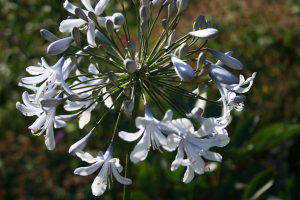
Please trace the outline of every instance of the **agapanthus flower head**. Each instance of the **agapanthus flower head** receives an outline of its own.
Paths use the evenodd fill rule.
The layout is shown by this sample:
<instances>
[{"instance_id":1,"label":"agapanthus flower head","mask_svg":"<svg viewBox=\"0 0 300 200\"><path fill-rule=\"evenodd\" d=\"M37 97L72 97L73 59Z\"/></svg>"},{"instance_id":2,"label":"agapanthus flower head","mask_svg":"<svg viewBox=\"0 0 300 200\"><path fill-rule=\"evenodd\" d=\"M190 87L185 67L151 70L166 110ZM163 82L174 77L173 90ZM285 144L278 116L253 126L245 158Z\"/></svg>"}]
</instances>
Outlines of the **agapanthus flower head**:
<instances>
[{"instance_id":1,"label":"agapanthus flower head","mask_svg":"<svg viewBox=\"0 0 300 200\"><path fill-rule=\"evenodd\" d=\"M60 23L59 30L67 35L60 39L45 29L40 30L41 36L50 42L46 52L50 55L56 55L64 53L52 67L42 58L38 66L30 66L25 69L32 77L24 77L19 85L31 90L22 94L23 103L17 102L16 107L26 116L36 116L37 118L29 128L34 136L45 134L45 144L50 151L57 145L53 128L65 127L69 121L78 119L79 129L83 129L90 122L92 117L99 117L98 121L88 133L84 133L69 149L69 153L93 165L77 168L74 173L83 176L89 175L101 168L92 185L92 193L97 196L101 196L113 180L113 176L128 189L127 185L132 184L129 177L124 178L119 174L123 169L117 158L113 158L113 144L116 134L126 142L138 141L135 145L129 144L127 162L137 163L145 160L151 149L161 152L178 150L174 161L170 163L171 171L176 171L180 165L188 167L182 181L188 184L194 177L194 173L203 174L207 160L222 161L222 155L209 151L210 147L225 147L230 141L226 128L230 122L229 118L233 109L239 111L243 110L246 99L245 93L249 91L253 83L256 73L246 80L242 74L238 79L229 71L221 66L225 65L236 70L242 70L244 65L234 57L232 51L222 53L208 47L210 41L219 35L219 31L211 25L210 20L201 15L194 22L184 36L180 37L177 33L180 20L189 3L189 0L140 0L133 0L137 16L137 32L136 36L127 20L128 11L123 1L118 1L121 11L108 13L109 0L90 1L82 0L83 7L78 7L66 0L62 6L73 15ZM109 147L104 155L101 150L95 158L82 149L88 149L89 140L97 140L97 134L92 133L113 108L119 115L111 118L110 123L115 125ZM192 108L181 100L185 98L193 99L222 106L223 115L214 117L205 117L204 104ZM130 129L117 132L122 115L126 115L126 119L130 120ZM220 91L220 99L209 99L210 90L215 87ZM163 10L168 10L167 18L158 23L159 16ZM215 64L207 58L206 53L212 54L218 60ZM159 38L154 38L153 29L162 31ZM67 114L57 115L62 110L57 107L63 107ZM173 119L173 112L177 113L181 118ZM156 17L152 10L159 8ZM137 115L144 109L143 118ZM100 112L96 107L103 105ZM100 143L109 143L105 139ZM158 41L152 46L151 41Z\"/></svg>"}]
</instances>

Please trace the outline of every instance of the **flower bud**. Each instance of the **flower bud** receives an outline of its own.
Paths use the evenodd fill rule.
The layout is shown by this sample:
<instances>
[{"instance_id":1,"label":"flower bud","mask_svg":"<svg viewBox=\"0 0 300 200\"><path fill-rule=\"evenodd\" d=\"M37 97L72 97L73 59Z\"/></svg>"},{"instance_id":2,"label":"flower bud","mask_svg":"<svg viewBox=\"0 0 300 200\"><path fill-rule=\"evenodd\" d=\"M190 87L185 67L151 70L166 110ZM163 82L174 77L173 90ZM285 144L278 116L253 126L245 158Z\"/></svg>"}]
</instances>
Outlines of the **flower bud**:
<instances>
[{"instance_id":1,"label":"flower bud","mask_svg":"<svg viewBox=\"0 0 300 200\"><path fill-rule=\"evenodd\" d=\"M123 105L123 112L129 117L130 117L132 112L134 108L134 103L130 100L126 100Z\"/></svg>"},{"instance_id":2,"label":"flower bud","mask_svg":"<svg viewBox=\"0 0 300 200\"><path fill-rule=\"evenodd\" d=\"M114 25L112 21L109 19L107 19L105 24L107 32L108 32L111 37L113 36Z\"/></svg>"},{"instance_id":3,"label":"flower bud","mask_svg":"<svg viewBox=\"0 0 300 200\"><path fill-rule=\"evenodd\" d=\"M217 65L213 64L212 65L212 66L210 74L209 74L211 78L214 82L218 82L223 83L229 85L234 84L238 84L238 81L236 77L231 73L225 69Z\"/></svg>"},{"instance_id":4,"label":"flower bud","mask_svg":"<svg viewBox=\"0 0 300 200\"><path fill-rule=\"evenodd\" d=\"M194 77L194 71L192 67L183 61L173 54L171 52L171 59L175 69L175 71L179 77L180 77L182 81L191 81Z\"/></svg>"},{"instance_id":5,"label":"flower bud","mask_svg":"<svg viewBox=\"0 0 300 200\"><path fill-rule=\"evenodd\" d=\"M73 41L74 41L72 36L69 37L60 39L53 42L49 45L47 49L47 53L50 55L55 55L59 54L63 52L70 46Z\"/></svg>"},{"instance_id":6,"label":"flower bud","mask_svg":"<svg viewBox=\"0 0 300 200\"><path fill-rule=\"evenodd\" d=\"M131 89L129 87L125 87L123 91L125 95L129 98L130 98L131 94Z\"/></svg>"},{"instance_id":7,"label":"flower bud","mask_svg":"<svg viewBox=\"0 0 300 200\"><path fill-rule=\"evenodd\" d=\"M161 3L163 3L164 0L153 0L153 5L154 9L158 7Z\"/></svg>"},{"instance_id":8,"label":"flower bud","mask_svg":"<svg viewBox=\"0 0 300 200\"><path fill-rule=\"evenodd\" d=\"M148 21L149 20L150 12L148 7L146 6L142 6L142 8L141 6L139 11L140 13L140 17L142 21Z\"/></svg>"},{"instance_id":9,"label":"flower bud","mask_svg":"<svg viewBox=\"0 0 300 200\"><path fill-rule=\"evenodd\" d=\"M188 45L185 43L183 43L183 45L182 43L178 49L178 56L181 60L182 59L188 54L189 50Z\"/></svg>"},{"instance_id":10,"label":"flower bud","mask_svg":"<svg viewBox=\"0 0 300 200\"><path fill-rule=\"evenodd\" d=\"M201 69L199 74L197 75L201 77L204 76L208 75L211 71L211 63L207 63L207 65L206 63L202 69Z\"/></svg>"},{"instance_id":11,"label":"flower bud","mask_svg":"<svg viewBox=\"0 0 300 200\"><path fill-rule=\"evenodd\" d=\"M180 13L181 15L183 11L187 8L190 1L191 0L179 0L177 1L178 5L178 16Z\"/></svg>"},{"instance_id":12,"label":"flower bud","mask_svg":"<svg viewBox=\"0 0 300 200\"><path fill-rule=\"evenodd\" d=\"M198 57L197 66L197 71L198 71L202 68L204 64L206 59L206 55L202 52L201 52Z\"/></svg>"},{"instance_id":13,"label":"flower bud","mask_svg":"<svg viewBox=\"0 0 300 200\"><path fill-rule=\"evenodd\" d=\"M90 63L94 65L96 68L97 64L97 63L94 57L92 55L89 60L90 60Z\"/></svg>"},{"instance_id":14,"label":"flower bud","mask_svg":"<svg viewBox=\"0 0 300 200\"><path fill-rule=\"evenodd\" d=\"M131 58L133 58L134 59L136 51L136 48L134 43L130 40L129 40L127 44L127 48L130 54Z\"/></svg>"},{"instance_id":15,"label":"flower bud","mask_svg":"<svg viewBox=\"0 0 300 200\"><path fill-rule=\"evenodd\" d=\"M87 23L89 21L86 15L82 9L80 8L76 8L75 10L75 14L80 18L86 21Z\"/></svg>"},{"instance_id":16,"label":"flower bud","mask_svg":"<svg viewBox=\"0 0 300 200\"><path fill-rule=\"evenodd\" d=\"M74 19L74 17L70 16L68 16L67 19Z\"/></svg>"},{"instance_id":17,"label":"flower bud","mask_svg":"<svg viewBox=\"0 0 300 200\"><path fill-rule=\"evenodd\" d=\"M243 64L238 60L230 56L217 51L209 48L207 50L214 56L217 58L223 63L229 67L233 68L231 69L242 70L243 68Z\"/></svg>"},{"instance_id":18,"label":"flower bud","mask_svg":"<svg viewBox=\"0 0 300 200\"><path fill-rule=\"evenodd\" d=\"M41 29L40 32L40 33L42 37L50 42L54 42L55 41L60 39L54 35L54 34L49 31L45 29Z\"/></svg>"},{"instance_id":19,"label":"flower bud","mask_svg":"<svg viewBox=\"0 0 300 200\"><path fill-rule=\"evenodd\" d=\"M137 65L135 61L127 58L127 59L124 60L124 65L128 72L133 73L135 70L136 72L137 66Z\"/></svg>"},{"instance_id":20,"label":"flower bud","mask_svg":"<svg viewBox=\"0 0 300 200\"><path fill-rule=\"evenodd\" d=\"M154 5L152 1L150 1L149 8L150 13L153 11L154 7Z\"/></svg>"},{"instance_id":21,"label":"flower bud","mask_svg":"<svg viewBox=\"0 0 300 200\"><path fill-rule=\"evenodd\" d=\"M78 27L74 26L76 27L73 27L71 33L73 38L75 42L78 46L81 46L80 32Z\"/></svg>"},{"instance_id":22,"label":"flower bud","mask_svg":"<svg viewBox=\"0 0 300 200\"><path fill-rule=\"evenodd\" d=\"M195 37L196 37L207 40L216 38L219 34L219 31L217 29L211 28L208 28L204 29L191 32L189 34Z\"/></svg>"},{"instance_id":23,"label":"flower bud","mask_svg":"<svg viewBox=\"0 0 300 200\"><path fill-rule=\"evenodd\" d=\"M196 19L196 20L193 25L193 29L194 31L198 30L202 27L206 27L206 25L205 16L201 15Z\"/></svg>"},{"instance_id":24,"label":"flower bud","mask_svg":"<svg viewBox=\"0 0 300 200\"><path fill-rule=\"evenodd\" d=\"M211 28L211 24L209 20L206 20L206 28Z\"/></svg>"},{"instance_id":25,"label":"flower bud","mask_svg":"<svg viewBox=\"0 0 300 200\"><path fill-rule=\"evenodd\" d=\"M98 23L97 16L94 12L90 11L88 13L89 18L96 23Z\"/></svg>"},{"instance_id":26,"label":"flower bud","mask_svg":"<svg viewBox=\"0 0 300 200\"><path fill-rule=\"evenodd\" d=\"M147 22L145 21L144 20L141 24L141 27L142 33L145 39L148 40L149 34L149 26Z\"/></svg>"},{"instance_id":27,"label":"flower bud","mask_svg":"<svg viewBox=\"0 0 300 200\"><path fill-rule=\"evenodd\" d=\"M98 47L99 52L106 57L107 56L106 51L106 49L104 45L100 44Z\"/></svg>"},{"instance_id":28,"label":"flower bud","mask_svg":"<svg viewBox=\"0 0 300 200\"><path fill-rule=\"evenodd\" d=\"M194 119L197 119L201 117L203 113L203 109L199 107L195 107L191 112L192 113L187 114L187 117Z\"/></svg>"},{"instance_id":29,"label":"flower bud","mask_svg":"<svg viewBox=\"0 0 300 200\"><path fill-rule=\"evenodd\" d=\"M98 99L99 91L95 90L93 90L92 92L92 96L96 101Z\"/></svg>"},{"instance_id":30,"label":"flower bud","mask_svg":"<svg viewBox=\"0 0 300 200\"><path fill-rule=\"evenodd\" d=\"M109 45L110 44L106 37L98 30L96 30L95 33L96 33L96 37L100 40L105 44Z\"/></svg>"},{"instance_id":31,"label":"flower bud","mask_svg":"<svg viewBox=\"0 0 300 200\"><path fill-rule=\"evenodd\" d=\"M167 32L169 25L169 23L167 19L163 19L162 21L162 25L165 31L166 30Z\"/></svg>"},{"instance_id":32,"label":"flower bud","mask_svg":"<svg viewBox=\"0 0 300 200\"><path fill-rule=\"evenodd\" d=\"M76 156L75 152L78 150L82 150L86 145L92 135L92 132L89 133L84 137L80 140L75 143L70 147L68 153L69 151L69 155L70 153L71 155Z\"/></svg>"},{"instance_id":33,"label":"flower bud","mask_svg":"<svg viewBox=\"0 0 300 200\"><path fill-rule=\"evenodd\" d=\"M205 88L206 85L204 83L200 83L198 86L198 91L197 96L200 96L203 92Z\"/></svg>"},{"instance_id":34,"label":"flower bud","mask_svg":"<svg viewBox=\"0 0 300 200\"><path fill-rule=\"evenodd\" d=\"M86 99L84 98L83 98L80 96L76 94L72 94L68 96L68 100L73 101L82 101Z\"/></svg>"},{"instance_id":35,"label":"flower bud","mask_svg":"<svg viewBox=\"0 0 300 200\"><path fill-rule=\"evenodd\" d=\"M41 98L40 97L39 102L42 107L55 107L59 105L64 103L67 99L68 98Z\"/></svg>"},{"instance_id":36,"label":"flower bud","mask_svg":"<svg viewBox=\"0 0 300 200\"><path fill-rule=\"evenodd\" d=\"M143 6L149 6L150 2L150 0L141 0Z\"/></svg>"},{"instance_id":37,"label":"flower bud","mask_svg":"<svg viewBox=\"0 0 300 200\"><path fill-rule=\"evenodd\" d=\"M225 55L232 56L233 54L233 52L231 51L227 52L226 51ZM219 60L218 60L216 64L217 65L222 66L224 63Z\"/></svg>"},{"instance_id":38,"label":"flower bud","mask_svg":"<svg viewBox=\"0 0 300 200\"><path fill-rule=\"evenodd\" d=\"M163 6L167 6L175 0L165 0L163 4Z\"/></svg>"},{"instance_id":39,"label":"flower bud","mask_svg":"<svg viewBox=\"0 0 300 200\"><path fill-rule=\"evenodd\" d=\"M168 47L170 47L176 40L177 34L175 29L169 37L168 43Z\"/></svg>"},{"instance_id":40,"label":"flower bud","mask_svg":"<svg viewBox=\"0 0 300 200\"><path fill-rule=\"evenodd\" d=\"M177 7L176 6L176 1L173 1L172 3L168 5L168 19L170 19L172 15L175 11Z\"/></svg>"},{"instance_id":41,"label":"flower bud","mask_svg":"<svg viewBox=\"0 0 300 200\"><path fill-rule=\"evenodd\" d=\"M121 13L114 13L112 17L113 25L114 23L114 28L118 28L123 25L123 24L125 20L124 15Z\"/></svg>"},{"instance_id":42,"label":"flower bud","mask_svg":"<svg viewBox=\"0 0 300 200\"><path fill-rule=\"evenodd\" d=\"M118 83L117 78L114 72L113 71L109 71L107 74L110 81L111 82L116 86L118 86Z\"/></svg>"},{"instance_id":43,"label":"flower bud","mask_svg":"<svg viewBox=\"0 0 300 200\"><path fill-rule=\"evenodd\" d=\"M55 116L55 120L61 120L65 122L68 122L74 119L78 118L79 114L80 113L74 113L76 114L67 115L63 115Z\"/></svg>"}]
</instances>

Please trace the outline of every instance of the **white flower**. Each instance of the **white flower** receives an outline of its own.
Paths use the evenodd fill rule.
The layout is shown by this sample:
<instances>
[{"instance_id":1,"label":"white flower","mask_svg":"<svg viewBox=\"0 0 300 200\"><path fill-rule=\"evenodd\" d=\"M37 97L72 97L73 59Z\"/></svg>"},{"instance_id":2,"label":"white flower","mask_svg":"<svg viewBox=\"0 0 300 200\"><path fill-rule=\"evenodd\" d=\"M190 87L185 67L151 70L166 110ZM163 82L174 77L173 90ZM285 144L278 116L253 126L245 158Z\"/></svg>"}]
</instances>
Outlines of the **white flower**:
<instances>
[{"instance_id":1,"label":"white flower","mask_svg":"<svg viewBox=\"0 0 300 200\"><path fill-rule=\"evenodd\" d=\"M105 191L108 184L109 189L110 187L110 181L113 182L113 179L112 174L118 182L122 184L128 185L132 183L133 182L129 179L123 177L119 174L123 169L119 162L119 159L115 158L113 158L113 147L112 142L105 153L104 156L101 150L96 157L91 156L89 153L78 150L75 152L77 156L87 163L92 163L94 164L88 167L82 167L75 169L74 173L82 176L86 176L91 174L96 171L96 170L102 166L102 168L96 178L95 178L91 188L92 188L92 192L95 196L99 196L103 194Z\"/></svg>"},{"instance_id":2,"label":"white flower","mask_svg":"<svg viewBox=\"0 0 300 200\"><path fill-rule=\"evenodd\" d=\"M154 118L152 114L148 105L145 105L145 117L137 117L135 123L136 121L136 127L140 129L139 131L135 133L131 133L125 132L123 131L119 132L119 137L126 141L131 142L136 140L142 136L141 140L138 142L134 149L131 153L130 158L132 162L136 163L145 160L152 145L152 149L156 149L160 150L160 146L169 151L172 149L168 148L166 139L164 135L162 134L161 129L161 122ZM165 115L162 121L163 123L169 122L172 118L173 114L171 110L168 110Z\"/></svg>"},{"instance_id":3,"label":"white flower","mask_svg":"<svg viewBox=\"0 0 300 200\"><path fill-rule=\"evenodd\" d=\"M253 73L252 77L251 77L246 80L245 80L244 76L240 75L240 79L239 83L235 76L223 68L217 65L213 64L210 66L212 66L211 71L209 75L214 83L216 84L219 89L222 96L226 101L229 106L230 106L232 110L233 108L239 111L243 110L243 102L246 98L245 96L241 95L236 95L236 93L234 92L241 93L245 93L250 90L251 87L253 83L253 81L256 75L256 72ZM246 87L241 87L247 84L250 84Z\"/></svg>"},{"instance_id":4,"label":"white flower","mask_svg":"<svg viewBox=\"0 0 300 200\"><path fill-rule=\"evenodd\" d=\"M76 75L78 75L78 80L79 78L80 82L76 81L70 86L76 86L72 88L72 92L77 93L81 93L89 90L91 91L81 94L81 98L85 98L89 97L92 93L92 89L99 87L99 84L103 84L108 82L108 80L104 78L102 78L96 75L94 75L95 80L82 76L78 69L77 71L76 69ZM98 103L94 100L96 99L90 99L92 100L84 101L67 101L68 104L64 106L65 110L70 111L78 110L82 108L89 108L83 112L80 116L79 124L79 128L82 129L90 120L92 110L95 108ZM111 97L109 93L106 93L106 87L103 87L102 89L98 91L100 95L101 94L105 94L103 96L104 103L109 109L113 104L113 102ZM89 67L88 71L93 74L99 74L99 72L92 63ZM114 109L114 107L111 108Z\"/></svg>"},{"instance_id":5,"label":"white flower","mask_svg":"<svg viewBox=\"0 0 300 200\"><path fill-rule=\"evenodd\" d=\"M171 54L171 59L173 64L175 68L175 71L179 77L180 77L182 81L190 81L194 78L195 74L193 68L189 65L180 59L175 55L172 52Z\"/></svg>"},{"instance_id":6,"label":"white flower","mask_svg":"<svg viewBox=\"0 0 300 200\"><path fill-rule=\"evenodd\" d=\"M82 0L82 2L87 10L82 9L88 20L88 22L82 19L67 19L62 21L59 28L61 32L71 32L71 31L74 26L79 27L80 27L87 23L88 24L84 27L88 29L87 32L87 40L90 46L93 47L97 47L96 43L95 42L95 22L88 17L88 12L90 11L95 13L97 17L97 21L103 26L105 27L105 23L108 18L114 22L114 28L118 28L119 27L123 24L124 20L124 16L120 13L116 13L112 16L103 17L99 17L100 14L102 14L106 7L109 1L110 0L100 0L95 7L95 9L93 9L91 5L90 0ZM77 7L72 4L67 0L66 0L63 5L66 10L73 14L75 14L75 10Z\"/></svg>"},{"instance_id":7,"label":"white flower","mask_svg":"<svg viewBox=\"0 0 300 200\"><path fill-rule=\"evenodd\" d=\"M211 152L207 150L214 146L218 146L222 142L220 138L215 135L210 135L213 136L203 139L197 138L198 136L197 132L194 131L194 127L192 123L187 119L183 118L183 119L172 120L171 122L165 124L163 128L165 130L172 133L167 137L167 141L169 146L169 148L173 149L178 147L178 152L174 161L171 166L171 171L175 171L180 165L188 166L187 172L183 181L187 183L192 179L194 171L198 174L203 174L205 167L205 163L201 157L202 156L207 159L217 161L221 161L222 156L217 153ZM184 151L187 156L188 159L184 159Z\"/></svg>"}]
</instances>

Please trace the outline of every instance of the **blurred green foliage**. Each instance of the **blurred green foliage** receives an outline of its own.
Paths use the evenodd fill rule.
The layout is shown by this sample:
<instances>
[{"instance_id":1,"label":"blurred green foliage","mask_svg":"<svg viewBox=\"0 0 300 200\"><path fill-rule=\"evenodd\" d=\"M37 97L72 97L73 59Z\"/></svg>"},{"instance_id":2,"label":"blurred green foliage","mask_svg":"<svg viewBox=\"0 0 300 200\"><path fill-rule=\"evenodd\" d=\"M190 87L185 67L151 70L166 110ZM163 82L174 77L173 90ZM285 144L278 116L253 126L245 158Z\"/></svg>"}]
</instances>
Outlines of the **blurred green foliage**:
<instances>
[{"instance_id":1,"label":"blurred green foliage","mask_svg":"<svg viewBox=\"0 0 300 200\"><path fill-rule=\"evenodd\" d=\"M298 44L300 35L300 7L298 1L288 0L265 1L207 0L198 1L192 0L177 29L179 37L192 29L192 22L201 14L210 20L213 27L219 29L221 34L215 40L209 41L208 46L223 52L230 50L234 51L234 56L244 63L245 68L241 73L248 77L255 71L258 72L251 90L246 94L247 98L244 112L233 112L233 122L227 127L231 141L226 147L211 149L223 155L223 162L210 164L211 170L200 176L195 176L194 180L188 184L181 183L185 169L181 167L175 172L170 172L170 165L177 152L161 154L155 151L151 151L146 161L134 165L132 200L160 199L185 200L211 199L216 200L239 199L295 200L300 198L300 122L300 92L299 88L300 74L300 49ZM34 121L34 117L24 117L15 107L15 103L21 100L21 94L25 89L17 86L21 78L28 75L25 70L26 66L35 65L44 56L50 65L54 64L59 56L46 56L46 48L48 44L39 34L40 28L48 29L59 37L67 36L58 32L59 22L70 14L62 8L63 1L37 0L26 0L16 1L0 0L0 7L0 133L0 199L40 199L122 199L122 185L117 183L100 198L93 197L90 187L95 175L80 177L73 174L74 168L87 165L67 153L69 146L87 133L102 115L105 108L100 106L93 113L91 122L82 130L78 129L77 122L70 123L64 130L65 136L53 151L47 151L42 137L32 137L27 127ZM116 111L111 113L96 130L96 139L91 141L86 149L94 155L108 146L115 123ZM124 167L127 143L116 137L114 157L119 157ZM133 4L129 1L124 1L129 10L128 17L132 28L135 24ZM207 104L204 115L213 116L220 108ZM119 9L115 1L111 0L107 14ZM123 117L119 130L128 130L127 118ZM159 22L153 34L159 36L161 29ZM208 95L217 98L217 90L213 89ZM184 100L191 108L195 102ZM81 5L80 0L72 0L76 5ZM164 12L159 20L166 17L168 13ZM135 29L129 29L133 35L137 33ZM233 72L238 76L240 72Z\"/></svg>"}]
</instances>

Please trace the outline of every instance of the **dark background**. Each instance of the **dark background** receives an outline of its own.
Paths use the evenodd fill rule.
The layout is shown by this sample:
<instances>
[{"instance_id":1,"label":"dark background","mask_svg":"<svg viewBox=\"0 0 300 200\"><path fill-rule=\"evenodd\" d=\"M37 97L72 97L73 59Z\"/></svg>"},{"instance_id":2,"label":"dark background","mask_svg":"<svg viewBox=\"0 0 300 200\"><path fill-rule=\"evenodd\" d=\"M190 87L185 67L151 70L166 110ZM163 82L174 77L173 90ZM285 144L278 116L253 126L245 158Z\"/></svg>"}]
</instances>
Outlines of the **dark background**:
<instances>
[{"instance_id":1,"label":"dark background","mask_svg":"<svg viewBox=\"0 0 300 200\"><path fill-rule=\"evenodd\" d=\"M192 0L176 29L180 37L192 30L193 21L201 14L211 21L212 26L220 31L219 37L208 42L207 46L222 52L233 51L235 57L245 65L241 73L247 78L254 72L258 72L251 90L247 94L244 112L233 112L233 120L227 128L231 141L226 147L212 149L223 156L223 161L217 164L217 168L207 172L203 176L196 175L193 181L188 184L182 182L185 167L181 167L175 172L170 172L170 165L177 152L161 154L152 150L145 161L134 165L132 199L140 200L157 199L195 200L244 199L290 200L300 199L300 147L300 91L299 87L300 69L299 65L300 1L286 0L265 1L257 0L247 1L225 0ZM61 199L122 199L122 184L116 183L100 197L94 197L91 192L91 184L97 173L83 178L73 174L75 168L88 165L67 153L68 147L88 132L103 114L104 106L99 106L93 111L91 121L83 130L79 130L77 121L69 123L67 128L55 130L62 138L53 151L48 151L44 144L44 137L33 137L28 129L35 119L34 117L25 117L15 107L16 102L20 101L24 88L17 86L22 77L28 76L25 70L27 66L36 65L43 56L52 66L60 56L50 56L46 54L47 42L38 34L41 28L47 29L60 37L68 36L58 32L59 23L70 14L62 6L64 1L36 0L27 0L15 1L1 0L0 5L0 157L0 199L36 200ZM109 114L102 124L96 130L94 138L85 149L95 155L98 151L107 149L114 128L117 110ZM127 143L116 137L114 156L120 159L124 167ZM130 31L133 36L136 32L133 4L127 0L124 2L129 9ZM212 115L220 109L208 104L204 116ZM119 9L116 2L112 0L106 12L110 14ZM122 116L120 130L128 130L128 119ZM160 20L152 35L160 36L161 31ZM208 93L209 97L215 97L217 90L214 88ZM154 114L159 119L163 118L153 106ZM80 0L71 0L71 2L82 7ZM166 12L162 12L162 17L167 17ZM191 108L194 102L187 102ZM237 77L240 72L233 72Z\"/></svg>"}]
</instances>

